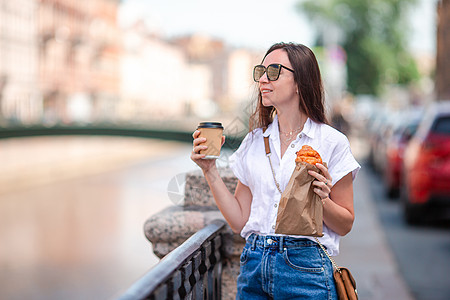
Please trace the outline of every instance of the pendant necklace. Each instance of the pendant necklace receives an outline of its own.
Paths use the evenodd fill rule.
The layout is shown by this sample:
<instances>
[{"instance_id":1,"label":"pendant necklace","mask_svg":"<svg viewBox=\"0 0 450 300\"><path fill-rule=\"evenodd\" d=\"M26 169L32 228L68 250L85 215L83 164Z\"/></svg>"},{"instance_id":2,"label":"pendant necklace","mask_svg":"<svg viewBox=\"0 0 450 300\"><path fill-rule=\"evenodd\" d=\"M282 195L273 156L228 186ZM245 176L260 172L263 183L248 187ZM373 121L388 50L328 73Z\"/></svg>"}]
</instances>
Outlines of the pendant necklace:
<instances>
[{"instance_id":1,"label":"pendant necklace","mask_svg":"<svg viewBox=\"0 0 450 300\"><path fill-rule=\"evenodd\" d=\"M292 140L292 139L297 135L293 133L296 133L302 130L302 127L299 127L299 128L292 130L286 133L287 132L282 132L280 129L280 133L284 135L286 139L286 142L288 142Z\"/></svg>"}]
</instances>

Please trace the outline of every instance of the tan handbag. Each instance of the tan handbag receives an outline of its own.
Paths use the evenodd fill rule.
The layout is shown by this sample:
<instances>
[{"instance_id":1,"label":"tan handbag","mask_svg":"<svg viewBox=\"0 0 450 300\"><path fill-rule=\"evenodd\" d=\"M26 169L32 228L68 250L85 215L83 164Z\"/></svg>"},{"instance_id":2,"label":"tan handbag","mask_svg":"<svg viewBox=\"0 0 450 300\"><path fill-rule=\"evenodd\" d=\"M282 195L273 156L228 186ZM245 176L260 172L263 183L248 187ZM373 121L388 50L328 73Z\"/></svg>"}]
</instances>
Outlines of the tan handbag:
<instances>
[{"instance_id":1,"label":"tan handbag","mask_svg":"<svg viewBox=\"0 0 450 300\"><path fill-rule=\"evenodd\" d=\"M356 283L353 277L350 272L347 268L339 267L339 270L335 270L333 275L335 280L336 287L339 299L342 299L357 300L358 298L356 287Z\"/></svg>"}]
</instances>

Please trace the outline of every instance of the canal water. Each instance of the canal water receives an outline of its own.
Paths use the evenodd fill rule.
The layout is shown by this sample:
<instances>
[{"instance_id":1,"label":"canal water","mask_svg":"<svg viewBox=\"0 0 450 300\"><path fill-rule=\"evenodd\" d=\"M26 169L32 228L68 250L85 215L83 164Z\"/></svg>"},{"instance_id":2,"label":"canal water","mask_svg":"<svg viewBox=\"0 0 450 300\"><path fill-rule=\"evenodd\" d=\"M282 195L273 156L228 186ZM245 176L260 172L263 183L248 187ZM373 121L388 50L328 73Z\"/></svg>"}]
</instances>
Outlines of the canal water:
<instances>
[{"instance_id":1,"label":"canal water","mask_svg":"<svg viewBox=\"0 0 450 300\"><path fill-rule=\"evenodd\" d=\"M143 224L148 217L173 204L168 196L168 184L172 179L197 168L189 158L192 145L175 142L123 137L73 137L41 137L19 138L0 140L0 154L2 158L0 166L0 299L114 299L158 261L143 233Z\"/></svg>"}]
</instances>

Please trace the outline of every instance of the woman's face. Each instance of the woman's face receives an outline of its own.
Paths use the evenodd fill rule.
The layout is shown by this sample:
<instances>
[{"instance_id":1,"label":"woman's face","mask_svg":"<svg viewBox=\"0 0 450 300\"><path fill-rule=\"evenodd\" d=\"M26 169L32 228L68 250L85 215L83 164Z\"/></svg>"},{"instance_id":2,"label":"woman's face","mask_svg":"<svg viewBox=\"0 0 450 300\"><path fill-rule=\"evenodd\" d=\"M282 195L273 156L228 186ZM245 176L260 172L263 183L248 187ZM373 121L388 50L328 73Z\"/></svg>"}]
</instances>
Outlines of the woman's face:
<instances>
[{"instance_id":1,"label":"woman's face","mask_svg":"<svg viewBox=\"0 0 450 300\"><path fill-rule=\"evenodd\" d=\"M290 71L282 67L279 77L276 81L269 81L266 72L259 80L259 89L262 96L262 104L265 106L274 106L278 111L282 107L287 105L288 106L294 102L298 103L297 85L294 80L294 74ZM262 64L266 67L272 64L280 64L291 69L293 69L286 52L282 49L277 49L268 54L265 58Z\"/></svg>"}]
</instances>

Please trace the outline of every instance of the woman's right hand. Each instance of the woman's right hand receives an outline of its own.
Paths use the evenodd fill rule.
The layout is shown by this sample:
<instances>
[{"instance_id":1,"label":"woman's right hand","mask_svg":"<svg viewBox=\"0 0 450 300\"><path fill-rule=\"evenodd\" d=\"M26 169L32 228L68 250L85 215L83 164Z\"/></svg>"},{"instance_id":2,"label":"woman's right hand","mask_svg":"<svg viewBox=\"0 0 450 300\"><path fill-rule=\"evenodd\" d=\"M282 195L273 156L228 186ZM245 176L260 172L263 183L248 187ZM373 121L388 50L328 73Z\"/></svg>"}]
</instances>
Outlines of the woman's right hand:
<instances>
[{"instance_id":1,"label":"woman's right hand","mask_svg":"<svg viewBox=\"0 0 450 300\"><path fill-rule=\"evenodd\" d=\"M191 160L193 161L205 172L209 171L211 168L216 166L216 159L204 159L206 155L204 154L200 154L200 150L203 150L208 148L205 144L201 144L206 142L206 138L202 137L199 137L200 133L200 131L196 130L193 134L193 150L191 154ZM224 141L224 137L222 137L222 145Z\"/></svg>"}]
</instances>

